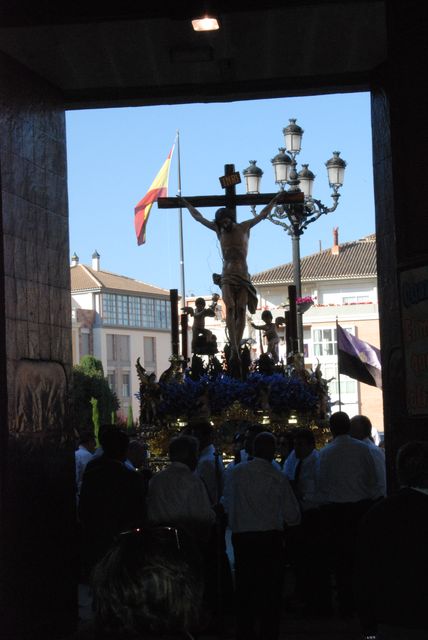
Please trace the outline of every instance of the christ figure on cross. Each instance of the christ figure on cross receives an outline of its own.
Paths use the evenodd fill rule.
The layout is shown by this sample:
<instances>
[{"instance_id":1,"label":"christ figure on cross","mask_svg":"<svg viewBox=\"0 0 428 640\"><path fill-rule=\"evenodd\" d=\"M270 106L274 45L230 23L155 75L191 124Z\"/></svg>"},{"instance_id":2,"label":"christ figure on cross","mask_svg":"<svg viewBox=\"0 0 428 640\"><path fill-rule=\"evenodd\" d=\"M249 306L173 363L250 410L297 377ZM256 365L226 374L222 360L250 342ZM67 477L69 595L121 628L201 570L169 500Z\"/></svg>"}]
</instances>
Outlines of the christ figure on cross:
<instances>
[{"instance_id":1,"label":"christ figure on cross","mask_svg":"<svg viewBox=\"0 0 428 640\"><path fill-rule=\"evenodd\" d=\"M220 243L223 260L223 269L221 274L213 274L213 281L221 287L222 295L226 308L226 327L231 350L231 360L240 361L240 346L246 323L246 307L253 315L257 307L257 293L248 273L247 259L250 229L266 218L283 193L279 192L260 213L252 218L239 223L235 222L234 212L226 208L221 208L217 210L214 221L207 220L190 202L181 197L181 202L186 206L194 219L211 230L215 231Z\"/></svg>"}]
</instances>

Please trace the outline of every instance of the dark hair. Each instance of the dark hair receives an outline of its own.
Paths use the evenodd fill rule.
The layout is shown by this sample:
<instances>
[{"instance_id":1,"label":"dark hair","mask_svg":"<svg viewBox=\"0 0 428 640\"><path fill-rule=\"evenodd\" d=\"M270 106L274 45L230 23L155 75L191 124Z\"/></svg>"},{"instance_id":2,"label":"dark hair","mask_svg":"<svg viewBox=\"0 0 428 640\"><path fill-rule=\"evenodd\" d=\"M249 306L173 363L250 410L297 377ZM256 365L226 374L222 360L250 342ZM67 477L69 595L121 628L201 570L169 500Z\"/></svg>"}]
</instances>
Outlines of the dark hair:
<instances>
[{"instance_id":1,"label":"dark hair","mask_svg":"<svg viewBox=\"0 0 428 640\"><path fill-rule=\"evenodd\" d=\"M202 304L205 306L206 306L206 302L204 298L203 297L199 297L195 299L195 305Z\"/></svg>"},{"instance_id":2,"label":"dark hair","mask_svg":"<svg viewBox=\"0 0 428 640\"><path fill-rule=\"evenodd\" d=\"M274 457L276 446L276 439L274 435L269 432L263 431L257 435L254 441L254 456L262 458L271 461Z\"/></svg>"},{"instance_id":3,"label":"dark hair","mask_svg":"<svg viewBox=\"0 0 428 640\"><path fill-rule=\"evenodd\" d=\"M334 436L341 435L345 435L349 433L350 429L350 419L347 413L339 411L331 415L329 422L330 429L333 435Z\"/></svg>"},{"instance_id":4,"label":"dark hair","mask_svg":"<svg viewBox=\"0 0 428 640\"><path fill-rule=\"evenodd\" d=\"M180 462L187 463L190 457L194 456L197 457L199 444L197 439L195 437L188 435L182 435L171 439L168 451L171 462Z\"/></svg>"},{"instance_id":5,"label":"dark hair","mask_svg":"<svg viewBox=\"0 0 428 640\"><path fill-rule=\"evenodd\" d=\"M229 219L233 222L235 221L234 216L234 214L232 210L227 208L220 208L216 211L215 216L215 222L217 225L221 223L224 219Z\"/></svg>"},{"instance_id":6,"label":"dark hair","mask_svg":"<svg viewBox=\"0 0 428 640\"><path fill-rule=\"evenodd\" d=\"M261 315L261 319L265 322L266 322L266 318L270 319L271 320L273 319L273 315L272 315L271 311L267 310L264 310Z\"/></svg>"},{"instance_id":7,"label":"dark hair","mask_svg":"<svg viewBox=\"0 0 428 640\"><path fill-rule=\"evenodd\" d=\"M253 455L254 441L257 435L265 431L265 427L258 423L254 423L249 425L245 432L244 443L245 450L249 455Z\"/></svg>"},{"instance_id":8,"label":"dark hair","mask_svg":"<svg viewBox=\"0 0 428 640\"><path fill-rule=\"evenodd\" d=\"M402 446L398 451L397 456L397 473L399 482L401 486L414 487L428 489L428 441L411 441Z\"/></svg>"},{"instance_id":9,"label":"dark hair","mask_svg":"<svg viewBox=\"0 0 428 640\"><path fill-rule=\"evenodd\" d=\"M351 435L359 439L363 439L367 437L371 437L372 429L372 425L370 420L367 416L363 415L355 415L350 419L351 427Z\"/></svg>"},{"instance_id":10,"label":"dark hair","mask_svg":"<svg viewBox=\"0 0 428 640\"><path fill-rule=\"evenodd\" d=\"M129 443L129 437L122 429L112 426L111 428L104 431L102 435L101 443L105 457L114 459L125 460Z\"/></svg>"},{"instance_id":11,"label":"dark hair","mask_svg":"<svg viewBox=\"0 0 428 640\"><path fill-rule=\"evenodd\" d=\"M181 531L168 527L155 527L144 530L135 530L120 535L116 543L94 569L92 580L94 599L95 620L99 630L114 634L140 637L151 634L176 633L188 631L198 620L201 602L202 587L200 561L187 536Z\"/></svg>"},{"instance_id":12,"label":"dark hair","mask_svg":"<svg viewBox=\"0 0 428 640\"><path fill-rule=\"evenodd\" d=\"M191 435L198 439L200 450L212 443L213 435L213 431L210 423L206 421L196 421L189 424Z\"/></svg>"},{"instance_id":13,"label":"dark hair","mask_svg":"<svg viewBox=\"0 0 428 640\"><path fill-rule=\"evenodd\" d=\"M95 438L93 431L85 430L81 432L80 432L78 441L79 445L84 445L89 443L94 442Z\"/></svg>"}]
</instances>

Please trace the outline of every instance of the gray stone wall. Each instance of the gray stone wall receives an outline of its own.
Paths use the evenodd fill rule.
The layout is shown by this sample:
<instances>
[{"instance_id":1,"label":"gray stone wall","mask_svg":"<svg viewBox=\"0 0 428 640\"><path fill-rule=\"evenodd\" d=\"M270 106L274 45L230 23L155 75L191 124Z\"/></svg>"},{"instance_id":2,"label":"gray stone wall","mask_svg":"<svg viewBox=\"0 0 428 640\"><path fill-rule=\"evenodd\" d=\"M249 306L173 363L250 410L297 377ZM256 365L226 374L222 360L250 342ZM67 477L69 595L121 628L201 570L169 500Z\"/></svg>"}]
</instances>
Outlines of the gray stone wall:
<instances>
[{"instance_id":1,"label":"gray stone wall","mask_svg":"<svg viewBox=\"0 0 428 640\"><path fill-rule=\"evenodd\" d=\"M407 441L415 439L426 440L428 404L424 415L412 415L407 404L408 382L405 369L406 350L410 348L404 339L402 323L403 300L401 300L400 281L403 272L428 265L428 252L426 235L427 215L424 199L424 183L428 168L428 156L426 150L428 101L423 80L423 62L428 59L427 18L414 19L419 12L417 1L406 2L405 12L401 1L388 3L387 17L389 44L389 58L373 77L372 100L373 148L376 217L376 230L382 363L385 436L389 490L396 488L395 458L399 447ZM419 349L426 352L428 345L427 341L424 346L419 345Z\"/></svg>"},{"instance_id":2,"label":"gray stone wall","mask_svg":"<svg viewBox=\"0 0 428 640\"><path fill-rule=\"evenodd\" d=\"M65 116L60 97L51 87L7 58L0 55L0 163L1 181L0 220L2 231L0 258L0 363L0 445L1 510L0 553L0 595L2 630L8 638L50 638L74 625L76 618L76 586L74 467L74 444L68 421L68 385L71 363L71 302L70 297Z\"/></svg>"}]
</instances>

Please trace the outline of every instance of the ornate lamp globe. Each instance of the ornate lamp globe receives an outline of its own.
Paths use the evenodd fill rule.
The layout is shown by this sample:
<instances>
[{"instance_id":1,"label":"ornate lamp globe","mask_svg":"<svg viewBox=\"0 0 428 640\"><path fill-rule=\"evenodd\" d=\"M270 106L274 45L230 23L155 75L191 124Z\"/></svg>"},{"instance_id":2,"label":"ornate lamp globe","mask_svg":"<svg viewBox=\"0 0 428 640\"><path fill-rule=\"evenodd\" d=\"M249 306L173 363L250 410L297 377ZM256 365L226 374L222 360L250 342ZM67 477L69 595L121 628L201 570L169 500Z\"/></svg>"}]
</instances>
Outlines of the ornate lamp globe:
<instances>
[{"instance_id":1,"label":"ornate lamp globe","mask_svg":"<svg viewBox=\"0 0 428 640\"><path fill-rule=\"evenodd\" d=\"M315 176L312 171L308 169L308 164L302 164L302 168L298 175L299 182L299 186L301 190L304 194L305 198L312 198L312 193L313 185L315 178Z\"/></svg>"},{"instance_id":2,"label":"ornate lamp globe","mask_svg":"<svg viewBox=\"0 0 428 640\"><path fill-rule=\"evenodd\" d=\"M243 174L245 178L246 182L246 190L247 194L256 194L260 193L260 187L261 179L263 172L260 168L256 166L256 160L250 160L250 166L243 170Z\"/></svg>"},{"instance_id":3,"label":"ornate lamp globe","mask_svg":"<svg viewBox=\"0 0 428 640\"><path fill-rule=\"evenodd\" d=\"M301 144L304 131L300 126L296 124L296 119L289 119L289 125L283 129L283 131L285 142L285 147L288 152L292 154L298 154L301 149Z\"/></svg>"},{"instance_id":4,"label":"ornate lamp globe","mask_svg":"<svg viewBox=\"0 0 428 640\"><path fill-rule=\"evenodd\" d=\"M279 152L271 161L274 169L275 177L275 182L283 187L287 182L289 178L290 170L292 166L292 161L290 157L286 154L284 148L279 148Z\"/></svg>"},{"instance_id":5,"label":"ornate lamp globe","mask_svg":"<svg viewBox=\"0 0 428 640\"><path fill-rule=\"evenodd\" d=\"M333 151L333 157L325 163L327 168L328 175L328 179L330 187L337 189L343 185L345 172L346 162L340 156L340 151Z\"/></svg>"}]
</instances>

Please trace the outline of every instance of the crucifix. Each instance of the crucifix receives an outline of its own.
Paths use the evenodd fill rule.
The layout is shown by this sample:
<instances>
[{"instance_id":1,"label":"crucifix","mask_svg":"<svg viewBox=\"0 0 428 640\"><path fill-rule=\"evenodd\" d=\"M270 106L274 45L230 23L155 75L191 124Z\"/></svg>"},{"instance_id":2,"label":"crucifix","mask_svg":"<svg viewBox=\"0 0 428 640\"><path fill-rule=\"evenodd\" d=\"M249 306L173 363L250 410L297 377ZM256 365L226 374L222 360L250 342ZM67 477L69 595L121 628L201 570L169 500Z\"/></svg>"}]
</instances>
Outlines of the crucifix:
<instances>
[{"instance_id":1,"label":"crucifix","mask_svg":"<svg viewBox=\"0 0 428 640\"><path fill-rule=\"evenodd\" d=\"M241 343L246 321L246 307L251 313L255 313L257 306L257 293L250 280L247 265L248 242L250 229L268 216L275 206L291 202L296 203L303 202L303 192L281 192L274 194L254 194L236 195L236 184L241 182L239 172L235 172L233 164L225 165L225 175L220 178L220 182L225 191L224 196L197 196L186 198L158 198L158 208L176 208L186 206L194 219L216 233L221 246L223 261L223 269L221 274L213 274L213 282L221 287L222 295L226 308L226 327L230 350L230 361L232 371L239 376L240 364ZM265 205L260 213L245 221L238 223L236 217L236 206L248 206ZM219 207L212 221L203 217L196 207L215 207Z\"/></svg>"}]
</instances>

